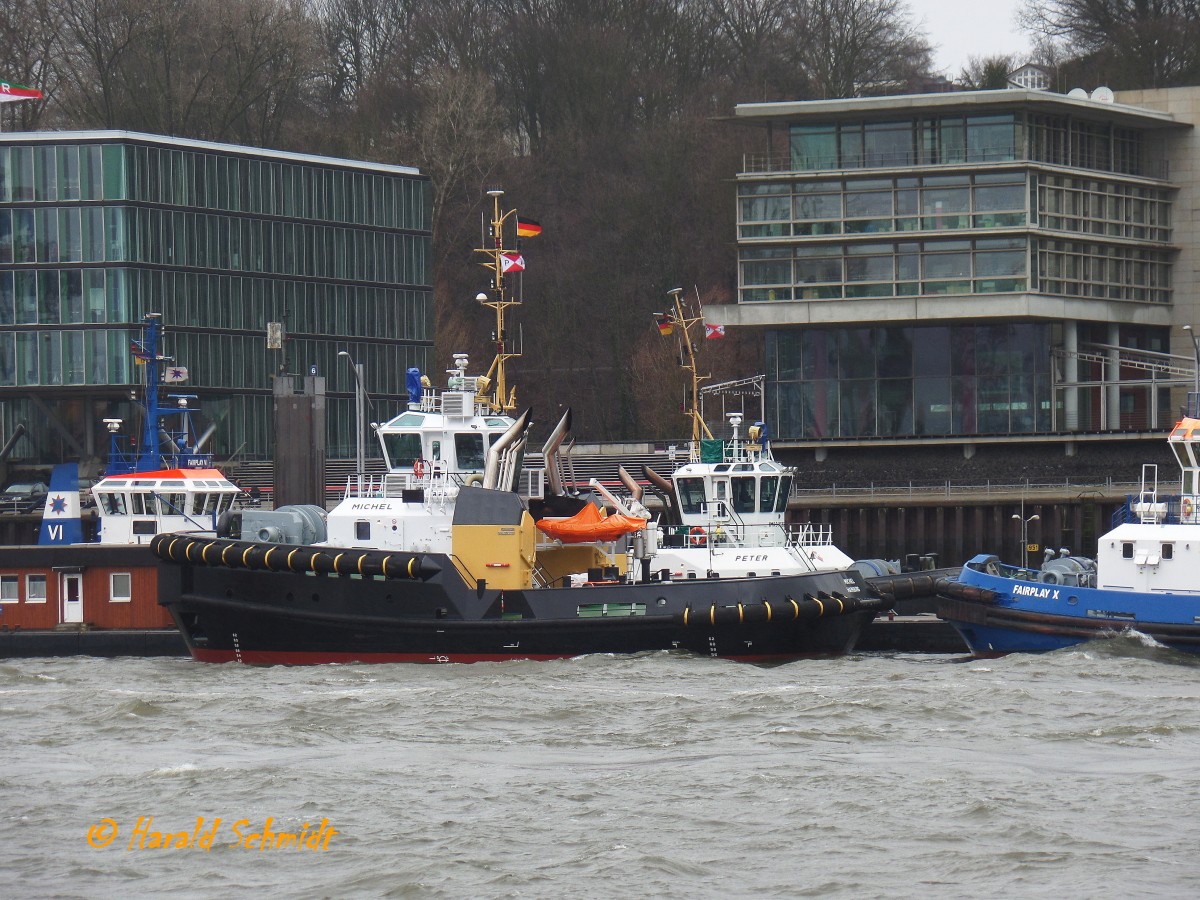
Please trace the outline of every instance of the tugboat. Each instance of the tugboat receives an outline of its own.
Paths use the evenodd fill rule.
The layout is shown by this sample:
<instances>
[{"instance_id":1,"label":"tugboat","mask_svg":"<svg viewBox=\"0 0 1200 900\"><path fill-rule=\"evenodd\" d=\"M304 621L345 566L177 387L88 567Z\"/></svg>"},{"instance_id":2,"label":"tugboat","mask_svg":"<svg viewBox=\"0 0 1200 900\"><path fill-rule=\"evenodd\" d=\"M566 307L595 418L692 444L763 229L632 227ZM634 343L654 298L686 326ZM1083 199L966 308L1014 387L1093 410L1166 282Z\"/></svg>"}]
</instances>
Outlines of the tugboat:
<instances>
[{"instance_id":1,"label":"tugboat","mask_svg":"<svg viewBox=\"0 0 1200 900\"><path fill-rule=\"evenodd\" d=\"M1182 473L1181 494L1159 495L1157 466L1143 466L1140 491L1114 517L1114 527L1099 539L1096 560L1049 551L1039 569L1004 564L995 555L981 554L968 561L956 580L941 584L937 614L957 629L974 655L986 658L1016 652L1046 652L1134 630L1170 648L1200 653L1200 418L1183 418L1167 438Z\"/></svg>"},{"instance_id":2,"label":"tugboat","mask_svg":"<svg viewBox=\"0 0 1200 900\"><path fill-rule=\"evenodd\" d=\"M104 476L90 488L98 519L96 541L84 541L77 464L55 466L42 517L38 546L0 546L0 657L43 655L181 655L186 651L169 617L158 604L157 561L148 543L159 532L213 532L218 517L230 509L241 491L212 465L212 454L202 451L206 438L196 435L188 394L170 395L171 407L163 407L160 396L169 359L161 354L161 316L155 312L144 317L141 340L131 341L131 350L145 379L141 436L133 440L121 435L121 419L106 419L111 448Z\"/></svg>"},{"instance_id":3,"label":"tugboat","mask_svg":"<svg viewBox=\"0 0 1200 900\"><path fill-rule=\"evenodd\" d=\"M714 462L697 459L660 482L675 511L657 519L642 505L639 485L623 473L630 496L621 500L593 480L591 492L574 494L565 489L561 448L570 428L571 410L557 423L544 449L545 468L524 472L522 464L533 412L516 414L515 391L507 388L504 363L517 353L505 340L504 312L521 301L509 296L505 277L517 255L505 245L516 222L515 210L501 211L501 191L494 191L492 217L484 248L492 292L481 296L496 313L497 353L487 376L469 376L467 356L457 355L445 389L435 393L419 373L409 370L409 407L376 428L387 471L363 485L348 484L346 498L328 515L313 507L231 512L218 522L216 538L159 534L151 545L163 561L159 600L171 613L196 661L283 665L342 662L461 662L560 658L588 654L678 650L751 662L846 654L867 622L890 605L823 536L783 526L788 477L753 431L750 439L721 442Z\"/></svg>"}]
</instances>

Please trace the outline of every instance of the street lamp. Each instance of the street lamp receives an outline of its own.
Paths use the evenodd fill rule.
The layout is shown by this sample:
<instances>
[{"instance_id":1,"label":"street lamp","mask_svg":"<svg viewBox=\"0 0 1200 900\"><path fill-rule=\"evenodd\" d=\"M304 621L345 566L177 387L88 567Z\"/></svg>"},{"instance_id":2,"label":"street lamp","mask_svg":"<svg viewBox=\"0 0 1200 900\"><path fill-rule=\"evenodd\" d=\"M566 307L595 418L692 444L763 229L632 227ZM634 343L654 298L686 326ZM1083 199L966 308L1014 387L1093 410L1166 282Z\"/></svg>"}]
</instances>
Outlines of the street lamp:
<instances>
[{"instance_id":1,"label":"street lamp","mask_svg":"<svg viewBox=\"0 0 1200 900\"><path fill-rule=\"evenodd\" d=\"M1183 330L1187 332L1192 342L1195 356L1194 381L1194 387L1193 398L1188 405L1188 415L1196 415L1200 410L1196 410L1192 408L1194 404L1200 404L1200 343L1191 325L1182 325Z\"/></svg>"},{"instance_id":2,"label":"street lamp","mask_svg":"<svg viewBox=\"0 0 1200 900\"><path fill-rule=\"evenodd\" d=\"M357 496L363 497L365 469L365 446L364 442L365 404L367 393L363 379L363 365L355 361L347 351L339 351L337 355L346 358L352 367L356 383L356 456Z\"/></svg>"},{"instance_id":3,"label":"street lamp","mask_svg":"<svg viewBox=\"0 0 1200 900\"><path fill-rule=\"evenodd\" d=\"M1028 528L1030 523L1041 520L1039 514L1034 514L1027 518L1022 518L1021 514L1013 514L1011 518L1021 523L1022 553L1022 568L1028 568Z\"/></svg>"}]
</instances>

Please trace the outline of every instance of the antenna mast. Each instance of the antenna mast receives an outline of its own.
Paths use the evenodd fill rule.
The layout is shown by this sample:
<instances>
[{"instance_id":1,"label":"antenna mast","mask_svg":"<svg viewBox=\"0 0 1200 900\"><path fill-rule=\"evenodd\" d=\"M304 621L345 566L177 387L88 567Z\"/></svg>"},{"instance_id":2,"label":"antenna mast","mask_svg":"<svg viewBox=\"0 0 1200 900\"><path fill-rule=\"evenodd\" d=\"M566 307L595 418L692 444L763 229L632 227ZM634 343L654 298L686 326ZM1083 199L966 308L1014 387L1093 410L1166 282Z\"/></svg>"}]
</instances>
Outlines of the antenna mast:
<instances>
[{"instance_id":1,"label":"antenna mast","mask_svg":"<svg viewBox=\"0 0 1200 900\"><path fill-rule=\"evenodd\" d=\"M509 391L506 378L506 363L509 359L521 357L521 353L506 348L505 311L510 307L519 306L522 300L509 298L504 289L505 267L505 254L513 252L505 248L503 231L506 221L516 213L515 209L502 212L500 202L503 192L497 188L487 192L493 199L493 211L490 226L490 234L485 236L484 246L475 250L491 258L480 264L494 272L491 295L482 292L475 297L482 304L495 310L496 320L493 338L495 345L495 356L486 376L487 384L481 385L480 398L495 413L508 413L516 408L516 393L515 386ZM490 397L485 394L494 379L494 390ZM487 237L492 239L489 247Z\"/></svg>"},{"instance_id":2,"label":"antenna mast","mask_svg":"<svg viewBox=\"0 0 1200 900\"><path fill-rule=\"evenodd\" d=\"M681 365L690 375L690 397L687 414L691 421L692 428L690 453L693 460L698 461L700 457L700 442L703 437L713 437L701 414L699 394L701 382L710 378L712 375L698 375L695 352L695 346L690 330L704 322L702 311L695 316L690 317L686 314L682 301L683 288L676 288L669 291L673 300L674 310L667 315L671 325L680 329L682 333L680 339L683 346L681 357Z\"/></svg>"}]
</instances>

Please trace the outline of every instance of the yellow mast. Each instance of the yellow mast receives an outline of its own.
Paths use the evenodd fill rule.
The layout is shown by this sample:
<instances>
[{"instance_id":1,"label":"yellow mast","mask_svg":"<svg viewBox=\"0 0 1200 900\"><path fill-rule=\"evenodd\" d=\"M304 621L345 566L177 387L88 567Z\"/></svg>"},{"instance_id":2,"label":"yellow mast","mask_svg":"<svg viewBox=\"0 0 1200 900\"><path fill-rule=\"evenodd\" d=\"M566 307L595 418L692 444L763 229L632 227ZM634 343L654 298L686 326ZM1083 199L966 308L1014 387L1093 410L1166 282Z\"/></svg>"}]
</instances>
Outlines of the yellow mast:
<instances>
[{"instance_id":1,"label":"yellow mast","mask_svg":"<svg viewBox=\"0 0 1200 900\"><path fill-rule=\"evenodd\" d=\"M681 332L680 339L684 349L681 358L681 365L690 374L691 388L689 407L687 414L691 421L692 428L690 454L693 461L700 460L700 442L703 436L712 439L713 435L701 416L699 401L700 382L711 378L711 374L702 376L698 375L695 353L695 344L692 338L691 329L705 322L702 313L689 317L686 313L681 299L683 292L683 288L675 288L668 292L672 295L674 309L659 318L660 323L665 320L672 329L679 328Z\"/></svg>"},{"instance_id":2,"label":"yellow mast","mask_svg":"<svg viewBox=\"0 0 1200 900\"><path fill-rule=\"evenodd\" d=\"M520 353L506 350L505 311L510 307L520 305L521 301L507 296L504 287L505 269L503 263L504 254L513 252L505 248L503 230L505 222L516 213L515 209L501 212L500 201L504 191L497 189L486 192L493 198L493 212L490 226L492 245L476 248L476 252L484 253L490 258L480 264L494 272L491 296L482 292L475 297L482 304L495 310L496 320L494 339L496 354L485 378L480 387L479 401L486 403L494 413L508 413L516 408L515 386L509 391L507 384L505 364L510 359L520 357ZM486 393L494 378L495 390L489 398Z\"/></svg>"}]
</instances>

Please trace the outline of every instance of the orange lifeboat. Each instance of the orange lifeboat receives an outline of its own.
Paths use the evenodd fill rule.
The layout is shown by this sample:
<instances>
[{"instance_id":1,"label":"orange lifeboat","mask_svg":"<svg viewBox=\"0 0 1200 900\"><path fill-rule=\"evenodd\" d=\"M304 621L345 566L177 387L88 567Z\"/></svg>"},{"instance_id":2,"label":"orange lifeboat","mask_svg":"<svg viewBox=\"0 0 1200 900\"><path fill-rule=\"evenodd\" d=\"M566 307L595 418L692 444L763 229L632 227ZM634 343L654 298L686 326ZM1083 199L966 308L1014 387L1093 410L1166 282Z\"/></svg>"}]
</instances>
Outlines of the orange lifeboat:
<instances>
[{"instance_id":1,"label":"orange lifeboat","mask_svg":"<svg viewBox=\"0 0 1200 900\"><path fill-rule=\"evenodd\" d=\"M598 507L589 503L571 518L543 518L536 522L538 529L547 535L566 543L575 543L595 541L612 541L625 534L639 531L645 528L648 520L641 518L615 514L610 516Z\"/></svg>"}]
</instances>

